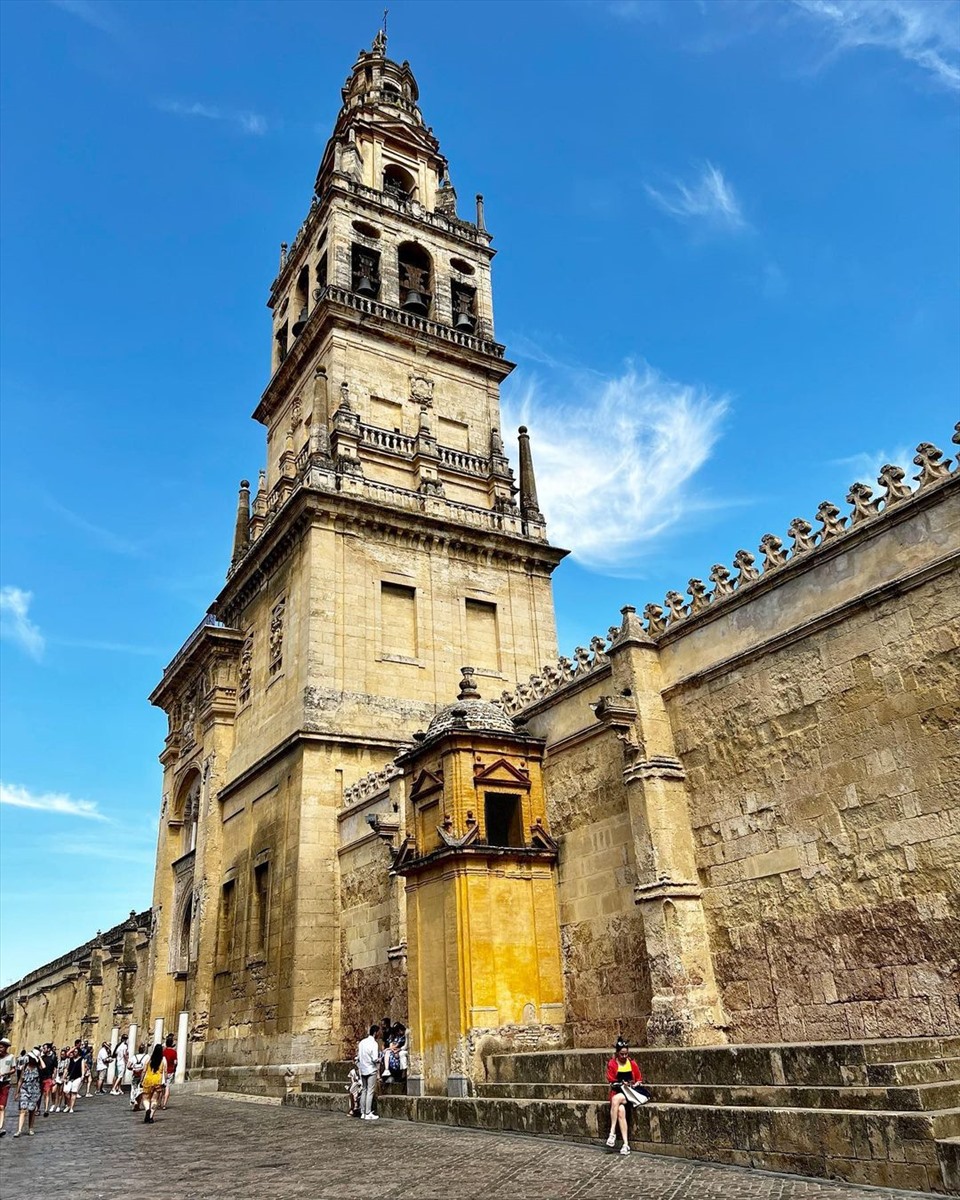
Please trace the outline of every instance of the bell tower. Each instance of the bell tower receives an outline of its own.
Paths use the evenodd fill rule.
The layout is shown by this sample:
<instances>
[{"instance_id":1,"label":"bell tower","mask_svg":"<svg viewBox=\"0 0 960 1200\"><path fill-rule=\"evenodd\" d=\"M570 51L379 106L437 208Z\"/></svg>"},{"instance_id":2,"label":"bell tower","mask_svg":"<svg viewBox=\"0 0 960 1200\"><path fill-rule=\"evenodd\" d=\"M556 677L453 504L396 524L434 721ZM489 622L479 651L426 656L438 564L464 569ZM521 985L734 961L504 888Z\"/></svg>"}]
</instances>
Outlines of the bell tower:
<instances>
[{"instance_id":1,"label":"bell tower","mask_svg":"<svg viewBox=\"0 0 960 1200\"><path fill-rule=\"evenodd\" d=\"M170 732L163 755L166 822L161 827L155 896L162 950L153 968L156 1016L176 1007L189 1010L198 1048L192 1065L220 1067L244 1062L254 1038L260 1062L309 1062L339 1054L341 951L337 834L346 788L392 760L447 700L448 680L468 662L483 695L494 696L557 656L550 575L567 552L550 546L537 501L529 442L524 436L519 488L503 450L498 387L513 368L495 338L491 282L492 244L478 196L475 221L461 218L446 161L420 110L417 84L408 64L389 60L383 33L358 58L342 90L342 106L320 164L310 209L292 243L282 245L279 272L270 289L272 374L253 415L266 428L266 456L252 500L246 480L241 486L228 577L206 620L175 657L151 699L170 715ZM197 781L197 832L185 853L181 796L188 796Z\"/></svg>"}]
</instances>

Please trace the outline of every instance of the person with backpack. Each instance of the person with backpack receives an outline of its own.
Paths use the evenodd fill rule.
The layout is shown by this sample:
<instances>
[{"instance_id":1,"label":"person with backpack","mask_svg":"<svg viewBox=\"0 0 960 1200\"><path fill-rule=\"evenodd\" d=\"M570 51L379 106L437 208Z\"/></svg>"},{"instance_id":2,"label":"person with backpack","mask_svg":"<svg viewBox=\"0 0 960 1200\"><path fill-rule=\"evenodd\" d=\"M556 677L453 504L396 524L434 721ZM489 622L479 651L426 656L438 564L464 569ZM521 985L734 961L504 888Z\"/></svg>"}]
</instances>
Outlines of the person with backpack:
<instances>
[{"instance_id":1,"label":"person with backpack","mask_svg":"<svg viewBox=\"0 0 960 1200\"><path fill-rule=\"evenodd\" d=\"M163 1052L166 1070L166 1077L164 1089L160 1105L161 1109L166 1109L169 1099L171 1086L174 1080L178 1064L178 1057L174 1042L174 1034L168 1034L166 1038Z\"/></svg>"},{"instance_id":2,"label":"person with backpack","mask_svg":"<svg viewBox=\"0 0 960 1200\"><path fill-rule=\"evenodd\" d=\"M132 1078L130 1096L131 1110L140 1111L143 1091L143 1077L148 1061L145 1043L140 1043L137 1052L131 1060L129 1065Z\"/></svg>"}]
</instances>

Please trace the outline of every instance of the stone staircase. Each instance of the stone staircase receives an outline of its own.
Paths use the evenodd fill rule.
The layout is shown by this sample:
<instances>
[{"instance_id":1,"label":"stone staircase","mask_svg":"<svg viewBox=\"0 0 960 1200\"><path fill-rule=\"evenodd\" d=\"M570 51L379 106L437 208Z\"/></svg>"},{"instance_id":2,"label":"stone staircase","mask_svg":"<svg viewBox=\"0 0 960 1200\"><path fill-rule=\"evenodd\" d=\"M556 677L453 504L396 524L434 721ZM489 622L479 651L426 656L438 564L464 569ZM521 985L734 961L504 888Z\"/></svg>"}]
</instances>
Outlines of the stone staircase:
<instances>
[{"instance_id":1,"label":"stone staircase","mask_svg":"<svg viewBox=\"0 0 960 1200\"><path fill-rule=\"evenodd\" d=\"M960 1037L879 1041L635 1050L634 1054L652 1093L652 1102L631 1115L631 1146L637 1150L871 1185L960 1195ZM381 1116L602 1143L610 1124L604 1075L609 1050L570 1050L492 1056L486 1061L487 1078L470 1098L414 1097L386 1092L377 1097ZM330 1062L283 1100L285 1104L347 1112L345 1083L350 1064Z\"/></svg>"}]
</instances>

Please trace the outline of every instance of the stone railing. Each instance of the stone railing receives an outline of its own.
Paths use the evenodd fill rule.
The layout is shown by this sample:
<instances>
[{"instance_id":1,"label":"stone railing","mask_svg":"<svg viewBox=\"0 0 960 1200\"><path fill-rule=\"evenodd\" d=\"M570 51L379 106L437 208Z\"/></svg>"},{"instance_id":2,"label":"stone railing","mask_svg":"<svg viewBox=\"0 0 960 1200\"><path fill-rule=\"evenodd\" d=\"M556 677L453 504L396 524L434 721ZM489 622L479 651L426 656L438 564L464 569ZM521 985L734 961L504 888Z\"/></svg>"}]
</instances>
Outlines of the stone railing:
<instances>
[{"instance_id":1,"label":"stone railing","mask_svg":"<svg viewBox=\"0 0 960 1200\"><path fill-rule=\"evenodd\" d=\"M391 453L407 456L411 456L415 453L416 439L396 432L378 427L361 424L360 427L362 444Z\"/></svg>"},{"instance_id":2,"label":"stone railing","mask_svg":"<svg viewBox=\"0 0 960 1200\"><path fill-rule=\"evenodd\" d=\"M394 761L380 769L370 772L344 791L343 806L347 807L359 801L367 800L380 795L388 791L391 780L402 775L402 771Z\"/></svg>"},{"instance_id":3,"label":"stone railing","mask_svg":"<svg viewBox=\"0 0 960 1200\"><path fill-rule=\"evenodd\" d=\"M609 662L606 651L619 634L619 627L611 627L606 638L598 635L590 639L589 648L577 646L572 659L562 656L558 659L556 666L550 665L544 666L539 674L530 675L528 682L519 684L514 691L505 690L493 702L503 709L505 715L512 716L529 706L557 692L568 684L592 673Z\"/></svg>"},{"instance_id":4,"label":"stone railing","mask_svg":"<svg viewBox=\"0 0 960 1200\"><path fill-rule=\"evenodd\" d=\"M480 230L477 225L458 217L448 217L436 212L428 212L422 205L415 201L400 201L388 192L383 192L352 181L343 176L336 176L333 183L334 186L386 208L407 214L412 213L418 220L439 230L461 239L468 239L480 245L486 245L490 240L489 234L484 230Z\"/></svg>"},{"instance_id":5,"label":"stone railing","mask_svg":"<svg viewBox=\"0 0 960 1200\"><path fill-rule=\"evenodd\" d=\"M781 538L769 532L761 538L758 550L761 560L758 565L756 555L745 549L738 550L733 559L734 574L724 565L715 563L709 575L713 590L700 578L690 579L686 590L689 601L678 591L668 591L663 605L649 604L643 609L647 632L654 636L746 589L786 565L884 515L907 498L939 483L951 475L960 474L960 462L952 473L941 449L928 442L918 445L913 463L921 469L913 478L919 482L915 490L905 481L906 471L899 466L887 464L882 467L877 480L883 494L875 496L871 487L860 482L852 484L845 498L852 510L845 515L832 501L824 500L816 511L817 528L802 517L795 517L786 531L793 544L786 548ZM960 426L958 422L952 441L960 445Z\"/></svg>"},{"instance_id":6,"label":"stone railing","mask_svg":"<svg viewBox=\"0 0 960 1200\"><path fill-rule=\"evenodd\" d=\"M223 624L213 613L207 612L199 624L184 642L171 661L163 670L164 675L170 673L185 657L189 650L201 635L205 629L210 627L223 628Z\"/></svg>"},{"instance_id":7,"label":"stone railing","mask_svg":"<svg viewBox=\"0 0 960 1200\"><path fill-rule=\"evenodd\" d=\"M373 316L400 326L418 331L463 348L501 359L505 357L505 347L501 344L457 331L451 327L362 296L343 288L328 285L315 290L315 298L319 303L326 299L358 311L366 315Z\"/></svg>"},{"instance_id":8,"label":"stone railing","mask_svg":"<svg viewBox=\"0 0 960 1200\"><path fill-rule=\"evenodd\" d=\"M490 474L490 462L488 458L462 451L438 445L438 455L441 465L462 473L485 477Z\"/></svg>"}]
</instances>

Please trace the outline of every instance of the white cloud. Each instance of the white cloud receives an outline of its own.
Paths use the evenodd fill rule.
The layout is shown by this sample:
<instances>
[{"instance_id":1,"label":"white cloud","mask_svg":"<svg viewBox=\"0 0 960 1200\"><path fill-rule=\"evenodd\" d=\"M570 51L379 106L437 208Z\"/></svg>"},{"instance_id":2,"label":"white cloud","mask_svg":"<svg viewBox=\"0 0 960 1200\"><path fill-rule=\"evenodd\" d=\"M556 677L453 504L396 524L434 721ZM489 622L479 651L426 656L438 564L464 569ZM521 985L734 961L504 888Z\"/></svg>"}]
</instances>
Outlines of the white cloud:
<instances>
[{"instance_id":1,"label":"white cloud","mask_svg":"<svg viewBox=\"0 0 960 1200\"><path fill-rule=\"evenodd\" d=\"M909 472L914 454L903 445L889 452L882 449L875 451L864 451L853 455L831 460L831 465L844 468L846 481L850 484L858 482L867 484L877 491L879 470L886 464L899 465Z\"/></svg>"},{"instance_id":2,"label":"white cloud","mask_svg":"<svg viewBox=\"0 0 960 1200\"><path fill-rule=\"evenodd\" d=\"M95 4L88 0L52 0L55 6L86 24L103 32L112 35L116 33L116 28L105 7L100 4Z\"/></svg>"},{"instance_id":3,"label":"white cloud","mask_svg":"<svg viewBox=\"0 0 960 1200\"><path fill-rule=\"evenodd\" d=\"M647 365L629 365L619 377L602 379L574 371L549 388L533 380L518 397L506 397L504 404L504 430L522 423L530 427L540 505L547 519L550 541L570 549L581 564L598 569L624 571L633 567L647 543L677 521L690 506L689 481L711 454L727 404L725 397L668 379Z\"/></svg>"},{"instance_id":4,"label":"white cloud","mask_svg":"<svg viewBox=\"0 0 960 1200\"><path fill-rule=\"evenodd\" d=\"M90 521L83 516L66 507L49 495L43 495L43 499L48 507L69 523L90 537L94 542L110 552L129 557L143 557L143 551L140 546L115 533L111 530Z\"/></svg>"},{"instance_id":5,"label":"white cloud","mask_svg":"<svg viewBox=\"0 0 960 1200\"><path fill-rule=\"evenodd\" d=\"M157 108L161 111L179 116L200 118L213 121L219 121L234 125L246 134L258 136L265 134L268 129L267 119L258 113L242 110L225 109L220 107L196 102L185 102L177 100L162 100L157 103Z\"/></svg>"},{"instance_id":6,"label":"white cloud","mask_svg":"<svg viewBox=\"0 0 960 1200\"><path fill-rule=\"evenodd\" d=\"M939 85L952 90L960 90L960 9L955 0L793 0L793 5L818 23L831 42L833 51L837 52L870 46L890 50L921 69Z\"/></svg>"},{"instance_id":7,"label":"white cloud","mask_svg":"<svg viewBox=\"0 0 960 1200\"><path fill-rule=\"evenodd\" d=\"M42 657L44 649L44 638L39 629L29 618L29 609L33 594L14 586L4 586L0 591L0 636L16 643L31 657L38 660Z\"/></svg>"},{"instance_id":8,"label":"white cloud","mask_svg":"<svg viewBox=\"0 0 960 1200\"><path fill-rule=\"evenodd\" d=\"M40 811L102 821L107 821L106 817L98 811L96 803L91 801L76 800L65 794L59 793L34 793L22 786L0 782L0 804Z\"/></svg>"},{"instance_id":9,"label":"white cloud","mask_svg":"<svg viewBox=\"0 0 960 1200\"><path fill-rule=\"evenodd\" d=\"M747 223L743 215L741 205L733 187L726 179L721 170L707 161L703 165L699 178L688 184L679 179L672 180L669 191L664 191L647 184L646 191L653 201L664 211L677 219L698 221L730 231L744 228Z\"/></svg>"}]
</instances>

